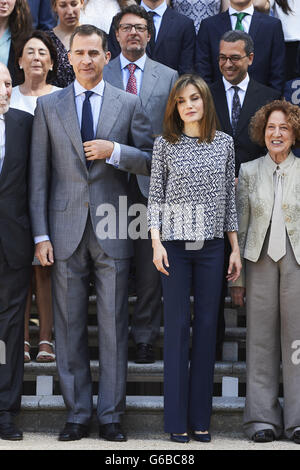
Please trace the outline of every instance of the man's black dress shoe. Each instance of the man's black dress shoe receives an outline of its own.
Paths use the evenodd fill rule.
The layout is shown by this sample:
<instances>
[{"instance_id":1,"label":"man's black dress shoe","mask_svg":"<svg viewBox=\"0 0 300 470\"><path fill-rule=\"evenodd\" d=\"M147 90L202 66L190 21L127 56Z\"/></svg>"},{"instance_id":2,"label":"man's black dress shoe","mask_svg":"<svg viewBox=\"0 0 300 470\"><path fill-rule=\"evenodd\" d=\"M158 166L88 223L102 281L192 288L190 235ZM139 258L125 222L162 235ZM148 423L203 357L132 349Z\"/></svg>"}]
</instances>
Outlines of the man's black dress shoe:
<instances>
[{"instance_id":1,"label":"man's black dress shoe","mask_svg":"<svg viewBox=\"0 0 300 470\"><path fill-rule=\"evenodd\" d=\"M300 444L300 430L296 430L293 434L293 438L292 436L293 441L297 444Z\"/></svg>"},{"instance_id":2,"label":"man's black dress shoe","mask_svg":"<svg viewBox=\"0 0 300 470\"><path fill-rule=\"evenodd\" d=\"M120 423L107 423L109 424L100 425L99 428L99 437L109 441L122 442L127 441L127 438L121 428Z\"/></svg>"},{"instance_id":3,"label":"man's black dress shoe","mask_svg":"<svg viewBox=\"0 0 300 470\"><path fill-rule=\"evenodd\" d=\"M264 443L271 442L275 440L275 436L273 430L271 429L264 429L266 430L261 430L256 432L252 437L252 440L255 442L260 443Z\"/></svg>"},{"instance_id":4,"label":"man's black dress shoe","mask_svg":"<svg viewBox=\"0 0 300 470\"><path fill-rule=\"evenodd\" d=\"M181 443L187 443L191 440L190 439L188 435L184 435L171 433L170 435L170 439L174 442Z\"/></svg>"},{"instance_id":5,"label":"man's black dress shoe","mask_svg":"<svg viewBox=\"0 0 300 470\"><path fill-rule=\"evenodd\" d=\"M1 439L15 441L24 439L23 438L23 433L12 423L0 423L0 435Z\"/></svg>"},{"instance_id":6,"label":"man's black dress shoe","mask_svg":"<svg viewBox=\"0 0 300 470\"><path fill-rule=\"evenodd\" d=\"M207 443L211 441L211 434L209 433L204 433L200 434L193 431L191 434L192 438L198 442Z\"/></svg>"},{"instance_id":7,"label":"man's black dress shoe","mask_svg":"<svg viewBox=\"0 0 300 470\"><path fill-rule=\"evenodd\" d=\"M142 343L138 343L140 344L137 344L136 357L135 363L144 364L150 363L154 363L155 362L155 358L153 348L151 344Z\"/></svg>"},{"instance_id":8,"label":"man's black dress shoe","mask_svg":"<svg viewBox=\"0 0 300 470\"><path fill-rule=\"evenodd\" d=\"M67 422L63 430L60 432L58 440L61 441L73 441L82 439L84 437L88 437L89 434L87 426L77 423L69 423Z\"/></svg>"}]
</instances>

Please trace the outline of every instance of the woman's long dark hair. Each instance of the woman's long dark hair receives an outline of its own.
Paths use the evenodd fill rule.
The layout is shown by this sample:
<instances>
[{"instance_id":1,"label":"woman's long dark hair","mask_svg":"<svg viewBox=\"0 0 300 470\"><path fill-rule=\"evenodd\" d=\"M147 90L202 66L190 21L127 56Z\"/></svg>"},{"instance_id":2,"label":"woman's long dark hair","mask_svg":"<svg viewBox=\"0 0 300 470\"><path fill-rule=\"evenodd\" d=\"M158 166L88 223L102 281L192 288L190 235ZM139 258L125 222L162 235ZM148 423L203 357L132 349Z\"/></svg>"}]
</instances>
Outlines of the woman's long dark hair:
<instances>
[{"instance_id":1,"label":"woman's long dark hair","mask_svg":"<svg viewBox=\"0 0 300 470\"><path fill-rule=\"evenodd\" d=\"M11 34L12 41L13 43L21 37L28 35L32 29L32 19L29 7L26 0L16 0L14 9L10 15L8 23Z\"/></svg>"},{"instance_id":2,"label":"woman's long dark hair","mask_svg":"<svg viewBox=\"0 0 300 470\"><path fill-rule=\"evenodd\" d=\"M288 0L275 0L276 4L282 9L284 13L288 15L289 13L293 12L293 11L290 6L288 2Z\"/></svg>"}]
</instances>

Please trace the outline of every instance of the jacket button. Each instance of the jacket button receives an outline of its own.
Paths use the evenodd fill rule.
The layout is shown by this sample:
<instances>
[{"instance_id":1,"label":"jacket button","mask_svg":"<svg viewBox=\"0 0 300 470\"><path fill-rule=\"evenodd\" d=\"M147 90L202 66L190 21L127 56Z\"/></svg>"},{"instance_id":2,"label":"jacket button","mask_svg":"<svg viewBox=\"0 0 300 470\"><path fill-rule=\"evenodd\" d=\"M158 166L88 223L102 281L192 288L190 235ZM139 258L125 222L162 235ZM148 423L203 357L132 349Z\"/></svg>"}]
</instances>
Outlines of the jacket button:
<instances>
[{"instance_id":1,"label":"jacket button","mask_svg":"<svg viewBox=\"0 0 300 470\"><path fill-rule=\"evenodd\" d=\"M87 209L89 207L89 203L87 202L85 202L84 205Z\"/></svg>"}]
</instances>

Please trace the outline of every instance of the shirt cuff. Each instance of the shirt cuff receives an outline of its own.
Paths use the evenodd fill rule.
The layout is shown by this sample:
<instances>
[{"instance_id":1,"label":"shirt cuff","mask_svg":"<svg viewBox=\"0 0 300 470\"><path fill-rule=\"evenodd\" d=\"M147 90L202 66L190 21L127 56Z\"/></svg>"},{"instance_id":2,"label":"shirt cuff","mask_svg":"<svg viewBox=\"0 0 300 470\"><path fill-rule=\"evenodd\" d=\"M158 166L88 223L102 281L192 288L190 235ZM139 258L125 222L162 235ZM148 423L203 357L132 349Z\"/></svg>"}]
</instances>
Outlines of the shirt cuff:
<instances>
[{"instance_id":1,"label":"shirt cuff","mask_svg":"<svg viewBox=\"0 0 300 470\"><path fill-rule=\"evenodd\" d=\"M110 157L106 159L106 163L107 163L114 166L116 168L118 168L120 160L121 152L121 148L119 143L113 142L114 144L114 148L112 153Z\"/></svg>"},{"instance_id":2,"label":"shirt cuff","mask_svg":"<svg viewBox=\"0 0 300 470\"><path fill-rule=\"evenodd\" d=\"M43 236L38 236L34 237L34 242L35 244L45 241L50 241L50 240L49 236L45 235Z\"/></svg>"}]
</instances>

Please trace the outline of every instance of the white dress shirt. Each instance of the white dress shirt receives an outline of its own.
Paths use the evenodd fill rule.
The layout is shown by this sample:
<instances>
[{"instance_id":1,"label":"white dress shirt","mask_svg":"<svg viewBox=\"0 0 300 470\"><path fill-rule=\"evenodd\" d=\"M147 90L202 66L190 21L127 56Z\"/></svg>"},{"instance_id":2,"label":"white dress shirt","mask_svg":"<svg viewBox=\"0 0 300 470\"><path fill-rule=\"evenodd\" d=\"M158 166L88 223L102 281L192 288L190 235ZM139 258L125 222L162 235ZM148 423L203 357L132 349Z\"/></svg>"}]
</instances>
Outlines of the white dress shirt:
<instances>
[{"instance_id":1,"label":"white dress shirt","mask_svg":"<svg viewBox=\"0 0 300 470\"><path fill-rule=\"evenodd\" d=\"M156 32L155 39L156 41L158 34L161 24L163 15L167 9L167 5L166 1L165 1L155 9L152 9L145 4L142 0L140 6L144 8L147 12L154 12L155 14L153 17L154 24Z\"/></svg>"},{"instance_id":2,"label":"white dress shirt","mask_svg":"<svg viewBox=\"0 0 300 470\"><path fill-rule=\"evenodd\" d=\"M130 74L127 65L132 63L136 65L137 67L134 73L135 79L136 77L137 87L137 93L139 96L141 87L146 59L146 54L145 54L140 58L137 60L133 62L129 61L121 52L120 57L120 62L122 74L124 89L125 91L127 86L127 85Z\"/></svg>"},{"instance_id":3,"label":"white dress shirt","mask_svg":"<svg viewBox=\"0 0 300 470\"><path fill-rule=\"evenodd\" d=\"M232 104L234 92L233 85L229 82L222 76L225 89L228 108L230 120L231 123L232 121ZM249 81L250 79L248 73L247 75L244 80L243 80L237 85L239 88L238 94L239 96L241 106L242 108Z\"/></svg>"},{"instance_id":4,"label":"white dress shirt","mask_svg":"<svg viewBox=\"0 0 300 470\"><path fill-rule=\"evenodd\" d=\"M236 13L247 13L247 15L243 18L242 23L245 32L248 33L250 28L252 18L254 11L254 7L252 4L251 6L241 11L236 10L230 6L228 10L230 17L232 28L232 30L235 30L236 23L237 21L237 17L233 15Z\"/></svg>"},{"instance_id":5,"label":"white dress shirt","mask_svg":"<svg viewBox=\"0 0 300 470\"><path fill-rule=\"evenodd\" d=\"M5 119L3 114L0 114L0 175L2 170L5 154Z\"/></svg>"}]
</instances>

